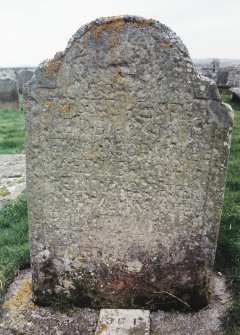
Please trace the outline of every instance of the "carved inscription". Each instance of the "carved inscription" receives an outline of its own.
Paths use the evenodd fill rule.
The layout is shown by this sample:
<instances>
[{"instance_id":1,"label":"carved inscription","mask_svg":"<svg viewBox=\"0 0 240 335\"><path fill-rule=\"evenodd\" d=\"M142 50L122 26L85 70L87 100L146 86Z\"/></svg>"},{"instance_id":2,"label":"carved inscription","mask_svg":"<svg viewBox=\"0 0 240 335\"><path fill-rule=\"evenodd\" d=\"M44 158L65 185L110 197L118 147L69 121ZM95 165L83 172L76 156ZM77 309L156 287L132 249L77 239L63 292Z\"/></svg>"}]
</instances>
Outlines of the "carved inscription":
<instances>
[{"instance_id":1,"label":"carved inscription","mask_svg":"<svg viewBox=\"0 0 240 335\"><path fill-rule=\"evenodd\" d=\"M149 335L150 329L150 312L147 310L131 310L109 309L102 309L100 312L98 324L95 335L127 335Z\"/></svg>"},{"instance_id":2,"label":"carved inscription","mask_svg":"<svg viewBox=\"0 0 240 335\"><path fill-rule=\"evenodd\" d=\"M169 28L155 21L127 16L98 20L80 29L74 36L65 52L57 54L54 59L39 66L25 93L27 141L27 164L31 253L34 276L33 288L38 301L45 304L64 294L65 298L78 306L109 307L148 307L149 309L194 306L195 302L202 308L207 302L207 283L214 261L224 188L231 127L231 110L221 102L215 84L197 73L183 43ZM187 300L185 305L179 302Z\"/></svg>"}]
</instances>

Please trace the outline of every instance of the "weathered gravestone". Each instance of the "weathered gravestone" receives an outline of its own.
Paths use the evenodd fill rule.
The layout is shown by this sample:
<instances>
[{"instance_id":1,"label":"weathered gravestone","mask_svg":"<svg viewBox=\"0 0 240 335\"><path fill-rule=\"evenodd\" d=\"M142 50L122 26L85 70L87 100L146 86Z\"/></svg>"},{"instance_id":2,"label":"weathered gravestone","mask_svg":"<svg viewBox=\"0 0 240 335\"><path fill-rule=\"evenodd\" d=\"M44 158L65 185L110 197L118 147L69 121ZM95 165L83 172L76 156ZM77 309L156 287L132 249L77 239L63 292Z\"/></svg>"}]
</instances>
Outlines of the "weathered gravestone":
<instances>
[{"instance_id":1,"label":"weathered gravestone","mask_svg":"<svg viewBox=\"0 0 240 335\"><path fill-rule=\"evenodd\" d=\"M16 71L16 79L18 83L19 91L21 94L23 90L23 85L26 83L30 80L34 73L34 69L28 68L22 68Z\"/></svg>"},{"instance_id":2,"label":"weathered gravestone","mask_svg":"<svg viewBox=\"0 0 240 335\"><path fill-rule=\"evenodd\" d=\"M124 16L97 20L79 30L73 37L64 53L57 53L54 59L45 62L39 66L25 93L27 140L27 166L29 218L34 292L37 301L42 304L69 302L79 306L126 308L144 307L148 309L173 308L197 309L207 304L209 278L213 266L224 188L232 122L230 109L220 101L216 85L196 72L185 47L180 40L170 29L158 22L135 17Z\"/></svg>"},{"instance_id":3,"label":"weathered gravestone","mask_svg":"<svg viewBox=\"0 0 240 335\"><path fill-rule=\"evenodd\" d=\"M19 107L19 101L18 86L17 81L11 78L7 77L5 78L0 78L0 109L11 109L9 108L18 109Z\"/></svg>"}]
</instances>

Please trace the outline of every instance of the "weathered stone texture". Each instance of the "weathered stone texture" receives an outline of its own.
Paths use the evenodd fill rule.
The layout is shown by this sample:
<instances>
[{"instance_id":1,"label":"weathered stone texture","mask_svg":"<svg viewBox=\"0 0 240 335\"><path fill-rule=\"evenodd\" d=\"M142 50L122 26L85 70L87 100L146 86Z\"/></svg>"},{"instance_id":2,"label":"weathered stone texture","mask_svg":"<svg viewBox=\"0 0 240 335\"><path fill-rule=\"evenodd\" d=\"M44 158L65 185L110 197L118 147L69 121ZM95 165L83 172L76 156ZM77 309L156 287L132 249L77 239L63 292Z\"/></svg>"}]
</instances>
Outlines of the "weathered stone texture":
<instances>
[{"instance_id":1,"label":"weathered stone texture","mask_svg":"<svg viewBox=\"0 0 240 335\"><path fill-rule=\"evenodd\" d=\"M11 78L6 77L8 78L0 78L0 109L16 108L17 110L19 107L19 103L18 86L17 81Z\"/></svg>"},{"instance_id":2,"label":"weathered stone texture","mask_svg":"<svg viewBox=\"0 0 240 335\"><path fill-rule=\"evenodd\" d=\"M155 21L126 16L98 20L80 29L72 38L65 52L56 54L55 58L40 64L25 93L26 124L27 132L27 165L29 217L34 290L37 301L46 305L54 299L63 303L67 301L79 306L108 307L146 307L150 309L180 307L197 309L207 303L208 278L213 265L223 196L232 122L230 108L221 102L215 83L201 76L195 70L185 47L177 36L167 27Z\"/></svg>"}]
</instances>

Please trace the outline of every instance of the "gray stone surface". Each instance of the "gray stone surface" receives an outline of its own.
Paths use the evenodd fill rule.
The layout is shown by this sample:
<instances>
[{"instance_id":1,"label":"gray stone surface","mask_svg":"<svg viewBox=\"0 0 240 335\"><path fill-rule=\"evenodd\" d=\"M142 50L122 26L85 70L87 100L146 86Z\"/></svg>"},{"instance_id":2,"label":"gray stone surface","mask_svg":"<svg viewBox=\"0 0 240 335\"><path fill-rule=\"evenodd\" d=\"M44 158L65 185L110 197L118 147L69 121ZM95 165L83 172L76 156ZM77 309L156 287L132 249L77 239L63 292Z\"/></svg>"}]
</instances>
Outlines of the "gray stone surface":
<instances>
[{"instance_id":1,"label":"gray stone surface","mask_svg":"<svg viewBox=\"0 0 240 335\"><path fill-rule=\"evenodd\" d=\"M0 155L0 208L4 206L8 201L13 200L25 189L26 184L25 180L26 174L26 170L25 155Z\"/></svg>"},{"instance_id":2,"label":"gray stone surface","mask_svg":"<svg viewBox=\"0 0 240 335\"><path fill-rule=\"evenodd\" d=\"M235 101L239 103L240 101L240 87L233 87L235 88L231 88L230 91L232 94L232 100Z\"/></svg>"},{"instance_id":3,"label":"gray stone surface","mask_svg":"<svg viewBox=\"0 0 240 335\"><path fill-rule=\"evenodd\" d=\"M211 298L209 306L204 308L196 313L180 313L176 312L166 313L162 311L158 311L151 314L151 335L221 335L225 334L222 328L223 317L231 303L231 297L228 291L227 292L225 281L221 274L214 274L211 280Z\"/></svg>"},{"instance_id":4,"label":"gray stone surface","mask_svg":"<svg viewBox=\"0 0 240 335\"><path fill-rule=\"evenodd\" d=\"M229 86L228 80L229 72L229 68L221 68L218 70L217 77L217 85L223 87L221 86L225 87L223 86Z\"/></svg>"},{"instance_id":5,"label":"gray stone surface","mask_svg":"<svg viewBox=\"0 0 240 335\"><path fill-rule=\"evenodd\" d=\"M18 109L19 107L19 99L18 86L17 81L11 78L7 77L5 78L0 78L0 109L6 109L11 108Z\"/></svg>"},{"instance_id":6,"label":"gray stone surface","mask_svg":"<svg viewBox=\"0 0 240 335\"><path fill-rule=\"evenodd\" d=\"M229 68L228 79L227 84L231 87L240 87L240 66L233 66Z\"/></svg>"},{"instance_id":7,"label":"gray stone surface","mask_svg":"<svg viewBox=\"0 0 240 335\"><path fill-rule=\"evenodd\" d=\"M209 278L213 266L223 197L232 123L231 109L221 102L215 83L199 75L192 64L187 50L180 40L170 29L158 22L135 17L124 16L97 20L79 30L73 37L64 53L57 53L54 59L42 63L36 71L25 92L25 100L27 139L27 178L33 286L36 301L40 304L48 304L54 301L67 301L78 306L126 308L169 309L196 309L207 304Z\"/></svg>"}]
</instances>

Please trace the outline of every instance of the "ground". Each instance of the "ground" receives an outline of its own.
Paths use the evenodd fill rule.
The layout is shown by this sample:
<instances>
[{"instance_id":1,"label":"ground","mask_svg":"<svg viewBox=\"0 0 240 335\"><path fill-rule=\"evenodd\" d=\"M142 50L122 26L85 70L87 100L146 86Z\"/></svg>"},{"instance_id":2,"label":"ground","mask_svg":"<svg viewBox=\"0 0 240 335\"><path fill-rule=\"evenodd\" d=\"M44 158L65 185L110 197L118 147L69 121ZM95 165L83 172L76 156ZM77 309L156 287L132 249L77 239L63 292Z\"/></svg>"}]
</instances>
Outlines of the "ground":
<instances>
[{"instance_id":1,"label":"ground","mask_svg":"<svg viewBox=\"0 0 240 335\"><path fill-rule=\"evenodd\" d=\"M0 209L7 201L15 199L23 190L25 187L25 178L26 174L25 169L25 155L11 155L1 155L0 158Z\"/></svg>"}]
</instances>

